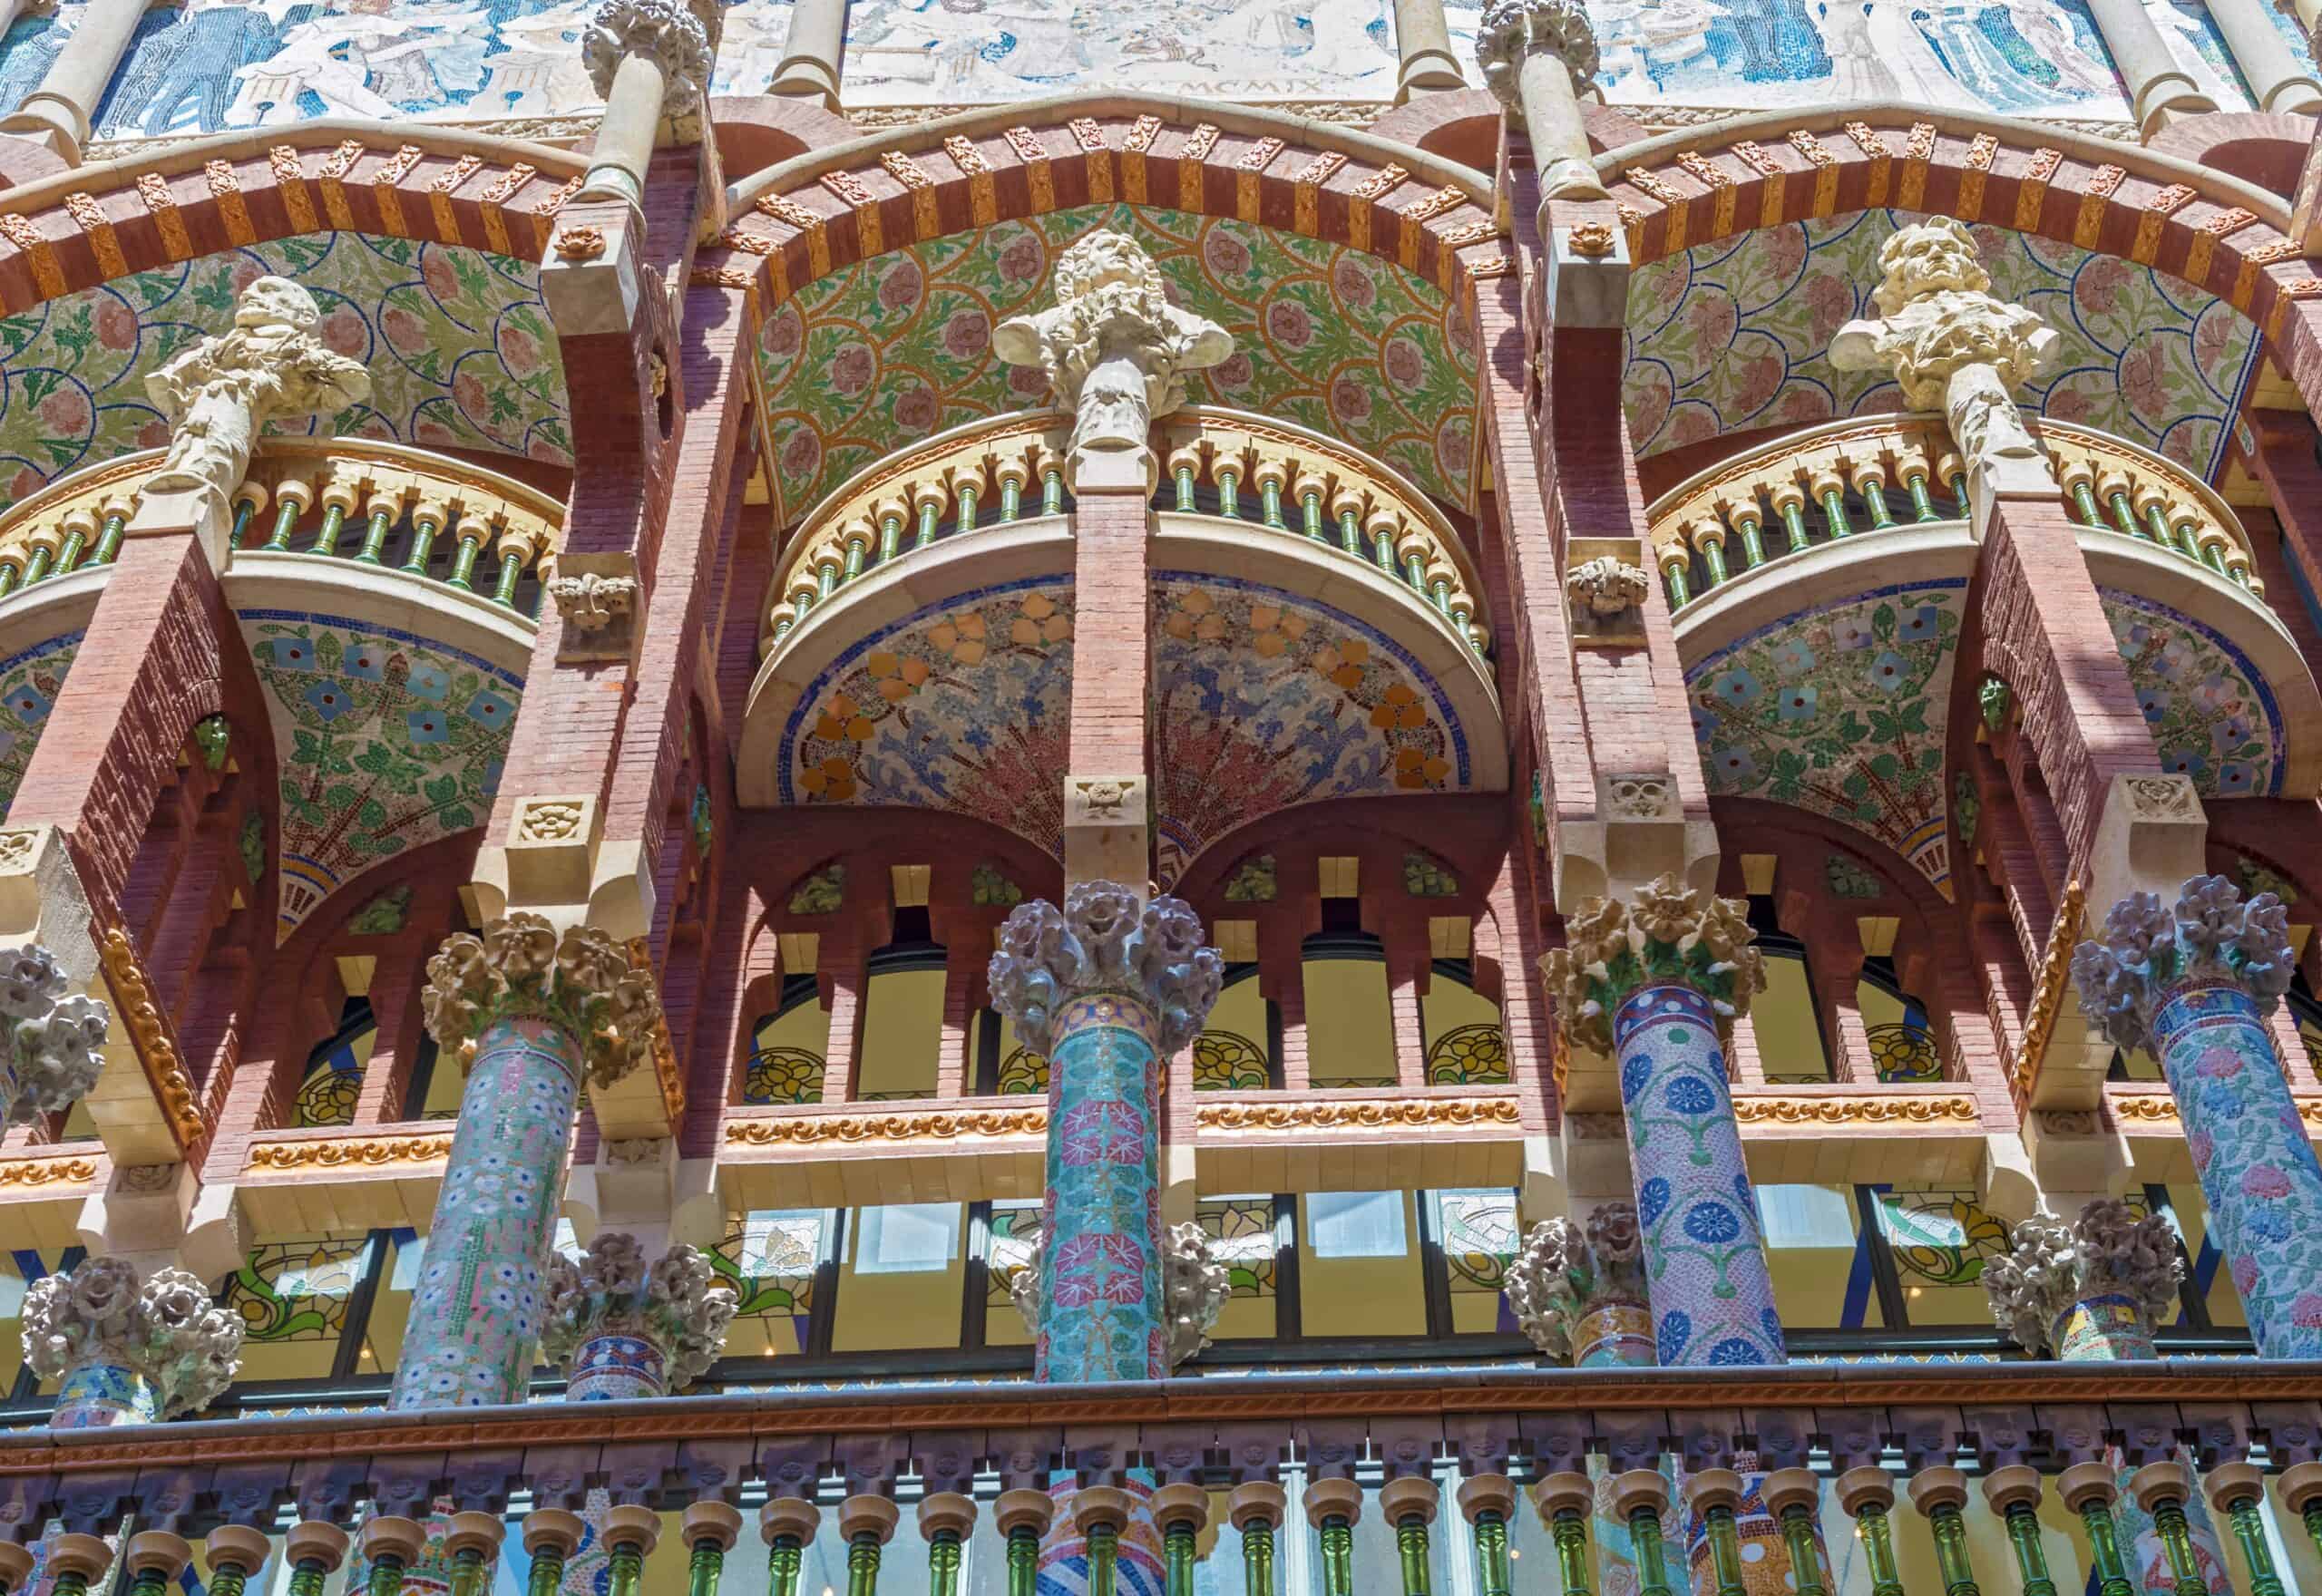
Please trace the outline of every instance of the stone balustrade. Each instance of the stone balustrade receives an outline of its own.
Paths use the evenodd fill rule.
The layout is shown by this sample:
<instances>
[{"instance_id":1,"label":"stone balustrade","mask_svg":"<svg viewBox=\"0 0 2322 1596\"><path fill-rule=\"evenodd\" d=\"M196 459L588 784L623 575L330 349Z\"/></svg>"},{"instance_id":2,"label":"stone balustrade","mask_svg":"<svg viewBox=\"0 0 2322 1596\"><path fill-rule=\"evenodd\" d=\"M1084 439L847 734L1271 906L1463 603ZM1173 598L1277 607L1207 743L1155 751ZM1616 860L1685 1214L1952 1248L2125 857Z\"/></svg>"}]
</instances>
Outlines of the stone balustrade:
<instances>
[{"instance_id":1,"label":"stone balustrade","mask_svg":"<svg viewBox=\"0 0 2322 1596\"><path fill-rule=\"evenodd\" d=\"M1927 413L1859 418L1796 433L1707 468L1661 496L1649 511L1654 559L1673 609L1765 567L1829 542L1900 527L1966 521L1967 468L1940 414ZM2053 462L2060 486L2083 525L2152 544L2261 597L2265 589L2232 510L2197 474L2151 451L2093 429L2054 420L2028 422Z\"/></svg>"},{"instance_id":2,"label":"stone balustrade","mask_svg":"<svg viewBox=\"0 0 2322 1596\"><path fill-rule=\"evenodd\" d=\"M231 497L236 556L317 555L397 570L463 591L481 592L501 606L530 615L537 608L537 592L525 593L526 578L546 579L561 540L564 511L559 501L507 477L417 448L359 438L269 437L260 440L244 482ZM137 453L62 477L0 514L0 598L58 576L112 562L163 451Z\"/></svg>"}]
</instances>

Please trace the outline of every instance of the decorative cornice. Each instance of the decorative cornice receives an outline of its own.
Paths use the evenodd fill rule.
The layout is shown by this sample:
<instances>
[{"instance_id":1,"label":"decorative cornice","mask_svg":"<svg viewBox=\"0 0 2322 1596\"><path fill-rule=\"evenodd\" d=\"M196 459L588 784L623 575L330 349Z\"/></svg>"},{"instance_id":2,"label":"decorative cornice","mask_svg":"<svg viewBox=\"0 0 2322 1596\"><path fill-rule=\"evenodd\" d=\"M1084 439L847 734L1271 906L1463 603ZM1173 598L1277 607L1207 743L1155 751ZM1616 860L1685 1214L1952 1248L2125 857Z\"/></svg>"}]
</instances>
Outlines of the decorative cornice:
<instances>
[{"instance_id":1,"label":"decorative cornice","mask_svg":"<svg viewBox=\"0 0 2322 1596\"><path fill-rule=\"evenodd\" d=\"M422 1163L447 1158L454 1140L450 1134L385 1137L371 1137L259 1143L250 1148L245 1168L249 1172L360 1168L376 1169Z\"/></svg>"},{"instance_id":2,"label":"decorative cornice","mask_svg":"<svg viewBox=\"0 0 2322 1596\"><path fill-rule=\"evenodd\" d=\"M1979 1126L1982 1116L1973 1095L1966 1093L1937 1095L1883 1093L1851 1096L1779 1096L1737 1095L1734 1100L1735 1119L1741 1124L1842 1125L1907 1124L1953 1124Z\"/></svg>"},{"instance_id":3,"label":"decorative cornice","mask_svg":"<svg viewBox=\"0 0 2322 1596\"><path fill-rule=\"evenodd\" d=\"M1038 1137L1046 1135L1048 1116L1045 1106L1017 1110L977 1110L909 1114L823 1115L728 1120L724 1136L728 1146L767 1146L828 1143L905 1144L1010 1136Z\"/></svg>"},{"instance_id":4,"label":"decorative cornice","mask_svg":"<svg viewBox=\"0 0 2322 1596\"><path fill-rule=\"evenodd\" d=\"M1201 1131L1231 1132L1423 1128L1446 1125L1519 1124L1519 1108L1513 1097L1482 1098L1429 1098L1420 1099L1218 1104L1196 1107L1196 1126Z\"/></svg>"},{"instance_id":5,"label":"decorative cornice","mask_svg":"<svg viewBox=\"0 0 2322 1596\"><path fill-rule=\"evenodd\" d=\"M196 1087L167 1031L166 1021L153 1000L151 985L142 970L131 937L123 927L105 929L99 941L100 955L115 1006L129 1027L132 1046L175 1141L181 1150L189 1148L201 1136L206 1126L197 1101Z\"/></svg>"},{"instance_id":6,"label":"decorative cornice","mask_svg":"<svg viewBox=\"0 0 2322 1596\"><path fill-rule=\"evenodd\" d=\"M2019 1105L2029 1099L2055 1025L2070 976L2072 958L2081 936L2084 914L2084 885L2076 877L2067 882L2039 970L2030 1012L2011 1076L2011 1085Z\"/></svg>"},{"instance_id":7,"label":"decorative cornice","mask_svg":"<svg viewBox=\"0 0 2322 1596\"><path fill-rule=\"evenodd\" d=\"M2128 1122L2141 1134L2150 1131L2176 1134L2181 1119L2174 1098L2165 1094L2109 1095L2105 1103L2116 1121ZM2322 1096L2303 1095L2295 1098L2298 1113L2313 1135L2322 1136Z\"/></svg>"},{"instance_id":8,"label":"decorative cornice","mask_svg":"<svg viewBox=\"0 0 2322 1596\"><path fill-rule=\"evenodd\" d=\"M64 1182L87 1183L95 1181L98 1167L92 1159L75 1158L21 1158L0 1161L0 1187L35 1187Z\"/></svg>"}]
</instances>

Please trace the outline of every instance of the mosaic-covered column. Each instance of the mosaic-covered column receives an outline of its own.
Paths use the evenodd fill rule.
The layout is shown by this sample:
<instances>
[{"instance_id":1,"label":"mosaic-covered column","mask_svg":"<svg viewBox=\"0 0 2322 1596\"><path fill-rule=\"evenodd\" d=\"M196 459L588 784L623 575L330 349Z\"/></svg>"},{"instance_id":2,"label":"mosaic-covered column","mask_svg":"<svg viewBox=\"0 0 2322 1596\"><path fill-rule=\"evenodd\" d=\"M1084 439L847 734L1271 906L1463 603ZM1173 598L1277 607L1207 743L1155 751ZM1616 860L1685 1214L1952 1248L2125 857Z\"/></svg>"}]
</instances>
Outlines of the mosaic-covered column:
<instances>
[{"instance_id":1,"label":"mosaic-covered column","mask_svg":"<svg viewBox=\"0 0 2322 1596\"><path fill-rule=\"evenodd\" d=\"M408 1409L507 1403L520 1398L544 1326L544 1295L557 1204L583 1080L609 1086L649 1056L660 1008L649 974L632 968L623 946L594 927L557 930L540 915L518 913L487 923L481 937L455 933L429 961L422 1007L428 1031L446 1055L466 1062L466 1085L411 1310L389 1406Z\"/></svg>"},{"instance_id":2,"label":"mosaic-covered column","mask_svg":"<svg viewBox=\"0 0 2322 1596\"><path fill-rule=\"evenodd\" d=\"M2167 1318L2184 1270L2174 1233L2164 1215L2139 1215L2123 1202L2102 1198L2085 1205L2072 1225L2047 1212L2035 1213L2014 1227L2012 1252L1986 1262L1982 1276L1997 1324L2034 1357L2049 1351L2061 1361L2148 1360L2156 1357L2153 1332Z\"/></svg>"},{"instance_id":3,"label":"mosaic-covered column","mask_svg":"<svg viewBox=\"0 0 2322 1596\"><path fill-rule=\"evenodd\" d=\"M1573 1040L1617 1058L1629 1139L1645 1277L1662 1366L1736 1366L1786 1362L1783 1338L1728 1085L1726 1046L1732 1025L1765 982L1743 903L1685 889L1674 875L1665 875L1634 894L1634 907L1615 899L1588 898L1566 921L1567 946L1546 954L1542 966Z\"/></svg>"},{"instance_id":4,"label":"mosaic-covered column","mask_svg":"<svg viewBox=\"0 0 2322 1596\"><path fill-rule=\"evenodd\" d=\"M239 1317L214 1306L201 1280L185 1270L163 1267L143 1276L127 1260L101 1255L85 1260L69 1272L46 1276L32 1285L22 1315L25 1363L41 1377L60 1382L51 1428L62 1430L149 1423L206 1406L228 1387L238 1370L245 1328Z\"/></svg>"},{"instance_id":5,"label":"mosaic-covered column","mask_svg":"<svg viewBox=\"0 0 2322 1596\"><path fill-rule=\"evenodd\" d=\"M1221 990L1222 956L1202 943L1202 929L1190 906L1169 897L1141 905L1134 889L1113 882L1087 881L1069 889L1062 910L1038 900L1019 906L1005 923L988 975L993 1005L1050 1065L1037 1378L1059 1383L1163 1378L1170 1368L1171 1327L1165 1306L1158 1173L1159 1085L1166 1061L1195 1036Z\"/></svg>"},{"instance_id":6,"label":"mosaic-covered column","mask_svg":"<svg viewBox=\"0 0 2322 1596\"><path fill-rule=\"evenodd\" d=\"M1652 1367L1656 1359L1637 1212L1630 1202L1613 1202L1597 1206L1582 1227L1561 1216L1544 1221L1529 1229L1507 1274L1507 1296L1518 1326L1544 1353L1568 1359L1574 1367Z\"/></svg>"},{"instance_id":7,"label":"mosaic-covered column","mask_svg":"<svg viewBox=\"0 0 2322 1596\"><path fill-rule=\"evenodd\" d=\"M2237 1286L2259 1356L2269 1358L2322 1358L2322 1174L2266 1022L2293 978L2286 908L2269 892L2244 900L2231 881L2214 875L2187 881L2173 909L2153 893L2137 892L2113 905L2100 934L2076 949L2072 968L2084 1010L2122 1047L2145 1049L2161 1060L2208 1205L2210 1228Z\"/></svg>"},{"instance_id":8,"label":"mosaic-covered column","mask_svg":"<svg viewBox=\"0 0 2322 1596\"><path fill-rule=\"evenodd\" d=\"M677 1243L649 1265L635 1235L602 1231L590 1241L580 1263L552 1252L548 1262L542 1356L567 1370L566 1401L585 1401L657 1396L689 1385L716 1360L737 1308L736 1295L718 1280L707 1257L694 1247Z\"/></svg>"}]
</instances>

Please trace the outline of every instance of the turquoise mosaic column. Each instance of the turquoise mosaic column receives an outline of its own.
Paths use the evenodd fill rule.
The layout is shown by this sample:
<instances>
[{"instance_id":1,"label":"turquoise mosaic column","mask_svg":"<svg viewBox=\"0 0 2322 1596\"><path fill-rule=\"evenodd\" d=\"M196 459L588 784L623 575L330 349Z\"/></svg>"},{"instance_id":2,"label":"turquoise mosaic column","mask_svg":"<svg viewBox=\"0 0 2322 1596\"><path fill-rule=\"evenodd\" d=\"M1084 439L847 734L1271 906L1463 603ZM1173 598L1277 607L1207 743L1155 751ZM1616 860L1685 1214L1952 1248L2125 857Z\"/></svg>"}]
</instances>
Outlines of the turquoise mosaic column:
<instances>
[{"instance_id":1,"label":"turquoise mosaic column","mask_svg":"<svg viewBox=\"0 0 2322 1596\"><path fill-rule=\"evenodd\" d=\"M395 1410L493 1405L521 1400L545 1322L546 1273L569 1145L584 1078L610 1085L649 1055L660 1012L649 974L631 968L624 948L599 929L575 926L559 935L544 918L521 913L488 923L481 938L456 933L429 962L422 1007L430 1033L448 1056L467 1057L467 1079L389 1403Z\"/></svg>"},{"instance_id":2,"label":"turquoise mosaic column","mask_svg":"<svg viewBox=\"0 0 2322 1596\"><path fill-rule=\"evenodd\" d=\"M1574 1040L1618 1058L1644 1260L1660 1365L1730 1367L1783 1363L1787 1356L1728 1085L1725 1045L1730 1027L1765 981L1742 903L1685 890L1673 874L1636 892L1634 908L1616 900L1588 899L1566 922L1568 946L1547 954L1543 966Z\"/></svg>"},{"instance_id":3,"label":"turquoise mosaic column","mask_svg":"<svg viewBox=\"0 0 2322 1596\"><path fill-rule=\"evenodd\" d=\"M2137 1361L2155 1358L2154 1329L2167 1319L2183 1270L2173 1230L2163 1214L2139 1215L2123 1202L2103 1198L2085 1204L2071 1226L2051 1213L2036 1212L2015 1226L2012 1252L1986 1261L1982 1277L1997 1324L2034 1357L2050 1350L2059 1361Z\"/></svg>"},{"instance_id":4,"label":"turquoise mosaic column","mask_svg":"<svg viewBox=\"0 0 2322 1596\"><path fill-rule=\"evenodd\" d=\"M2266 1021L2293 978L2285 907L2270 893L2244 901L2231 881L2213 875L2187 881L2172 910L2153 893L2133 893L2112 907L2102 933L2077 949L2072 968L2085 1009L2116 1045L2150 1051L2161 1063L2209 1208L2209 1229L2236 1284L2259 1357L2279 1359L2322 1358L2322 1175Z\"/></svg>"},{"instance_id":5,"label":"turquoise mosaic column","mask_svg":"<svg viewBox=\"0 0 2322 1596\"><path fill-rule=\"evenodd\" d=\"M1189 905L1164 897L1142 906L1129 887L1097 881L1070 887L1062 910L1038 900L1020 905L1006 921L988 973L993 1005L1050 1065L1036 1378L1056 1383L1157 1379L1168 1375L1170 1334L1163 1291L1158 1151L1159 1086L1166 1060L1195 1036L1221 989L1222 959L1202 942L1202 929Z\"/></svg>"}]
</instances>

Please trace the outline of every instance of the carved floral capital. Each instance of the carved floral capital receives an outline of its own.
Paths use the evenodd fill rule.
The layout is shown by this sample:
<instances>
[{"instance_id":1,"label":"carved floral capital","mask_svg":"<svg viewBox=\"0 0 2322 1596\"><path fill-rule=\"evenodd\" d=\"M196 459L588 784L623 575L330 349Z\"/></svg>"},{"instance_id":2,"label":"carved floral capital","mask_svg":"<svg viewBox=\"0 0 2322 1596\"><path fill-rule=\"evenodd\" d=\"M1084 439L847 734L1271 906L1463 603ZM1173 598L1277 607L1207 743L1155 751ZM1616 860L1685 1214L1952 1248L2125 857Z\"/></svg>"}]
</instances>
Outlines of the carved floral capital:
<instances>
[{"instance_id":1,"label":"carved floral capital","mask_svg":"<svg viewBox=\"0 0 2322 1596\"><path fill-rule=\"evenodd\" d=\"M1169 1361L1172 1367L1197 1355L1210 1344L1210 1332L1231 1294L1231 1273L1217 1255L1215 1241L1200 1224L1189 1222L1166 1228L1163 1239L1162 1258L1164 1306L1170 1334ZM1007 1282L1010 1297L1031 1336L1038 1340L1041 1310L1040 1281L1046 1237L1044 1231L1034 1233L1029 1251Z\"/></svg>"},{"instance_id":2,"label":"carved floral capital","mask_svg":"<svg viewBox=\"0 0 2322 1596\"><path fill-rule=\"evenodd\" d=\"M678 1390L699 1377L717 1357L737 1305L735 1294L717 1276L707 1255L688 1245L675 1244L649 1266L636 1238L627 1232L601 1231L591 1240L579 1263L558 1252L549 1260L542 1355L554 1363L565 1363L588 1342L607 1335L628 1335L650 1342L663 1356L668 1389Z\"/></svg>"},{"instance_id":3,"label":"carved floral capital","mask_svg":"<svg viewBox=\"0 0 2322 1596\"><path fill-rule=\"evenodd\" d=\"M1197 1036L1222 988L1223 959L1216 949L1204 945L1204 929L1190 906L1175 898L1158 897L1140 907L1135 890L1117 883L1093 881L1071 887L1062 910L1037 899L1019 905L1000 928L1000 946L989 963L988 978L993 1007L1012 1021L1027 1046L1042 1055L1052 1055L1057 1039L1050 1027L1057 1010L1073 997L1102 991L1124 992L1150 1006L1158 1017L1160 1051L1172 1056Z\"/></svg>"},{"instance_id":4,"label":"carved floral capital","mask_svg":"<svg viewBox=\"0 0 2322 1596\"><path fill-rule=\"evenodd\" d=\"M496 1020L519 1017L541 1019L566 1031L580 1050L590 1079L600 1086L611 1085L653 1054L660 1007L649 971L634 968L626 946L598 928L576 925L559 935L547 919L519 911L487 923L480 936L454 933L429 961L422 1004L427 1030L442 1047L464 1052L485 1027Z\"/></svg>"},{"instance_id":5,"label":"carved floral capital","mask_svg":"<svg viewBox=\"0 0 2322 1596\"><path fill-rule=\"evenodd\" d=\"M1996 1324L2034 1356L2046 1348L2057 1319L2075 1305L2094 1296L2116 1292L2136 1303L2148 1329L2165 1321L2184 1270L2176 1239L2166 1217L2154 1212L2141 1217L2123 1202L2102 1198L2084 1206L2077 1221L2070 1224L2052 1213L2036 1213L2013 1227L2013 1251L1985 1262L1982 1276Z\"/></svg>"},{"instance_id":6,"label":"carved floral capital","mask_svg":"<svg viewBox=\"0 0 2322 1596\"><path fill-rule=\"evenodd\" d=\"M1543 1221L1529 1229L1507 1274L1507 1295L1517 1325L1540 1350L1554 1357L1570 1358L1572 1328L1592 1306L1612 1298L1644 1303L1647 1295L1637 1214L1633 1203L1620 1202L1604 1204L1592 1212L1584 1227L1562 1216Z\"/></svg>"},{"instance_id":7,"label":"carved floral capital","mask_svg":"<svg viewBox=\"0 0 2322 1596\"><path fill-rule=\"evenodd\" d=\"M2189 878L2172 908L2154 893L2135 892L2112 906L2100 932L2074 950L2071 968L2084 1010L2098 1022L2107 1038L2123 1048L2151 1050L2154 1013L2168 991L2190 985L2235 986L2248 993L2268 1015L2291 984L2296 959L2288 939L2287 908L2270 892L2243 900L2238 887L2225 876Z\"/></svg>"},{"instance_id":8,"label":"carved floral capital","mask_svg":"<svg viewBox=\"0 0 2322 1596\"><path fill-rule=\"evenodd\" d=\"M226 1389L238 1371L245 1326L239 1316L213 1306L201 1280L182 1269L163 1268L141 1280L135 1266L117 1258L98 1255L66 1273L45 1276L29 1288L23 1309L23 1345L26 1364L43 1379L59 1379L70 1369L97 1362L126 1367L144 1377L154 1389L158 1418L206 1406Z\"/></svg>"},{"instance_id":9,"label":"carved floral capital","mask_svg":"<svg viewBox=\"0 0 2322 1596\"><path fill-rule=\"evenodd\" d=\"M110 1036L110 1017L105 1006L86 997L64 996L71 983L48 949L35 943L0 951L0 1123L22 1123L68 1108L93 1087L103 1066L102 1049Z\"/></svg>"},{"instance_id":10,"label":"carved floral capital","mask_svg":"<svg viewBox=\"0 0 2322 1596\"><path fill-rule=\"evenodd\" d=\"M717 41L717 19L713 6L707 15L677 0L604 0L584 28L581 43L582 64L599 98L610 99L613 81L623 60L632 55L650 58L663 76L662 115L677 122L697 122L707 102Z\"/></svg>"},{"instance_id":11,"label":"carved floral capital","mask_svg":"<svg viewBox=\"0 0 2322 1596\"><path fill-rule=\"evenodd\" d=\"M1484 9L1476 35L1476 54L1486 84L1513 116L1521 121L1520 77L1525 59L1537 54L1553 54L1567 70L1575 94L1585 92L1594 83L1599 62L1599 48L1587 11L1580 0L1490 0Z\"/></svg>"},{"instance_id":12,"label":"carved floral capital","mask_svg":"<svg viewBox=\"0 0 2322 1596\"><path fill-rule=\"evenodd\" d=\"M1649 985L1682 983L1701 993L1724 1025L1746 1013L1752 997L1766 986L1761 959L1743 901L1685 889L1674 874L1666 874L1635 893L1634 906L1615 898L1586 898L1566 921L1566 946L1542 956L1541 969L1558 1007L1560 1023L1579 1041L1602 1054L1613 1051L1612 1017L1627 996Z\"/></svg>"}]
</instances>

